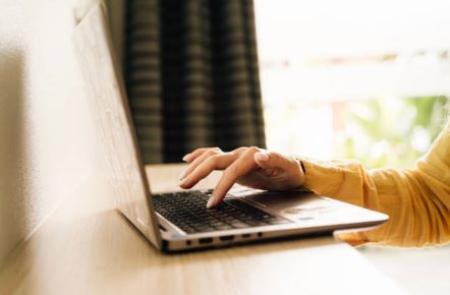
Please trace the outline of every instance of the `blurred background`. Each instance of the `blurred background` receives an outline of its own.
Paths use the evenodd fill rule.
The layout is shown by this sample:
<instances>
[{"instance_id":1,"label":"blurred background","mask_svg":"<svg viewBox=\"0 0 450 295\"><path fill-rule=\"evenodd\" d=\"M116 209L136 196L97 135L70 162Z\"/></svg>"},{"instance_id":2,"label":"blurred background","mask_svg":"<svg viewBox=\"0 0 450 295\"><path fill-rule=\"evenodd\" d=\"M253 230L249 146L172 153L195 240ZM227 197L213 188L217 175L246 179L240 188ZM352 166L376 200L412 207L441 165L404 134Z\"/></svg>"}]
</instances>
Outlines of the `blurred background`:
<instances>
[{"instance_id":1,"label":"blurred background","mask_svg":"<svg viewBox=\"0 0 450 295\"><path fill-rule=\"evenodd\" d=\"M341 0L295 1L283 0L279 1L259 0L255 2L255 13L267 147L285 153L322 159L358 159L371 168L387 167L400 168L411 167L417 158L425 152L446 121L450 90L450 19L447 13L449 6L448 1L436 0L391 1L385 0L373 1Z\"/></svg>"},{"instance_id":2,"label":"blurred background","mask_svg":"<svg viewBox=\"0 0 450 295\"><path fill-rule=\"evenodd\" d=\"M124 64L125 73L135 66L137 79L145 89L143 98L129 90L135 111L146 111L135 121L141 129L141 146L148 151L148 163L180 161L180 154L194 147L219 142L229 143L229 134L220 135L222 131L235 132L234 145L266 143L267 147L285 153L322 159L356 158L368 167L411 167L416 159L426 151L448 117L450 90L450 3L446 0L397 0L393 1L321 0L309 1L287 0L223 1L207 0L219 7L214 23L219 40L208 40L209 11L197 10L203 1L180 1L195 13L166 16L169 32L160 30L157 8L178 7L174 0L105 0L110 11L112 31L119 59L131 58L129 50L136 50L136 63ZM90 114L89 101L73 50L72 33L76 24L93 5L104 0L0 0L0 268L7 257L45 223L55 227L48 219L58 208L70 208L71 195L80 198L90 195L81 193L101 187L107 196L111 189L105 175L111 172L99 164L104 155L98 138L101 131ZM448 280L450 269L449 246L423 249L402 249L368 246L358 250L410 294L450 294ZM186 93L187 103L171 115L160 113L163 100L159 63L159 49L170 47L192 54L185 62L192 70ZM222 61L231 74L217 76L219 80L229 75L230 82L223 87L245 95L230 95L246 103L235 102L234 108L247 110L245 116L228 116L215 129L216 104L212 103L210 73L218 69L202 57L227 48L221 44L230 41L233 50L247 48L232 64L225 57ZM175 35L184 42L178 31L184 23L193 25L190 47L175 47L170 43ZM169 33L169 41L159 45L159 32ZM241 24L228 31L221 26L226 22ZM196 114L186 121L178 119L193 110ZM259 63L248 64L257 49ZM235 41L236 36L249 36L244 44ZM162 123L169 115L176 117L167 126ZM253 8L257 26L252 25ZM264 115L264 128L261 123L260 112ZM127 82L131 83L134 76L128 75ZM166 61L174 58L168 53ZM180 107L178 102L168 106ZM264 109L260 109L260 96Z\"/></svg>"},{"instance_id":3,"label":"blurred background","mask_svg":"<svg viewBox=\"0 0 450 295\"><path fill-rule=\"evenodd\" d=\"M255 14L267 148L284 153L321 159L356 159L369 168L410 168L421 155L425 153L445 123L448 117L450 90L450 18L447 13L450 3L440 0L391 1L387 0L370 1L344 0L288 1L255 0ZM377 267L401 284L409 294L443 294L448 288L444 282L449 270L448 247L421 249L404 249L389 247L364 246L358 250ZM433 275L428 275L425 270L433 264Z\"/></svg>"}]
</instances>

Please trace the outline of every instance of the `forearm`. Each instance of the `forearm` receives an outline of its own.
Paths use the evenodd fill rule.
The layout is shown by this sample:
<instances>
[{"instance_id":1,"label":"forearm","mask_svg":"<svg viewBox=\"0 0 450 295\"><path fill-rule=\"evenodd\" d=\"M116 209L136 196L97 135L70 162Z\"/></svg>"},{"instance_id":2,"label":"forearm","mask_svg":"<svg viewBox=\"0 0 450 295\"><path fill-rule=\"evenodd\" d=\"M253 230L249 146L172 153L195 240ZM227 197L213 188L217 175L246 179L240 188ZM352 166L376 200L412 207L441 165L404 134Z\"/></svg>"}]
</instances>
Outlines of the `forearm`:
<instances>
[{"instance_id":1,"label":"forearm","mask_svg":"<svg viewBox=\"0 0 450 295\"><path fill-rule=\"evenodd\" d=\"M429 182L420 170L411 170L399 171L390 169L369 171L365 170L360 164L352 162L346 163L319 163L308 161L303 161L305 172L305 186L317 194L328 196L357 205L376 210L387 214L391 217L387 223L377 229L356 234L348 234L344 237L352 240L358 239L362 242L378 242L395 245L412 246L441 243L448 241L450 237L449 222L449 203L446 199L448 192L448 186L444 183L439 184L430 189Z\"/></svg>"}]
</instances>

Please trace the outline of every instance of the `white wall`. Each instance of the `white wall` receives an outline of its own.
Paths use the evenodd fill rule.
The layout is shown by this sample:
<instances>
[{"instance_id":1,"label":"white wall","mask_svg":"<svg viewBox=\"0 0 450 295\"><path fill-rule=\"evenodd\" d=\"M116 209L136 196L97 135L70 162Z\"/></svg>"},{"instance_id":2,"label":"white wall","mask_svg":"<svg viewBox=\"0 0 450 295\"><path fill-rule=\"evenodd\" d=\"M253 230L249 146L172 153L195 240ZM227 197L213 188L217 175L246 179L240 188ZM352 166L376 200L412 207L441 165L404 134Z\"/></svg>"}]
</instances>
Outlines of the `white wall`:
<instances>
[{"instance_id":1,"label":"white wall","mask_svg":"<svg viewBox=\"0 0 450 295\"><path fill-rule=\"evenodd\" d=\"M96 173L94 162L100 156L100 150L95 140L97 129L93 124L89 115L88 104L79 70L74 56L71 34L75 24L75 15L79 15L96 0L0 0L0 264L15 246L32 232L58 205L62 203L67 192L85 184L87 179Z\"/></svg>"}]
</instances>

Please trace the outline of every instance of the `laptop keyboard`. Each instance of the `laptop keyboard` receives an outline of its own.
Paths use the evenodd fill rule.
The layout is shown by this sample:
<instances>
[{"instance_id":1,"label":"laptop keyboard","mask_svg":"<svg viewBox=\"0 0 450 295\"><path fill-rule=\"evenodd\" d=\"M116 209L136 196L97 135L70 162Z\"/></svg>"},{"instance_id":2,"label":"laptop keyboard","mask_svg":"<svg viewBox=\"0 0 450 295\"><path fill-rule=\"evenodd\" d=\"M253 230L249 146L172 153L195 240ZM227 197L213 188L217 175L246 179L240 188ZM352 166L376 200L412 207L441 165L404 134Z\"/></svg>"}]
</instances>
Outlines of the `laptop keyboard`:
<instances>
[{"instance_id":1,"label":"laptop keyboard","mask_svg":"<svg viewBox=\"0 0 450 295\"><path fill-rule=\"evenodd\" d=\"M187 191L183 192L167 193L153 195L152 200L157 212L181 229L187 233L211 232L212 231L238 229L261 226L289 223L289 221L283 218L277 217L235 199L226 200L216 208L207 209L206 204L210 196L211 191L204 192L198 191Z\"/></svg>"}]
</instances>

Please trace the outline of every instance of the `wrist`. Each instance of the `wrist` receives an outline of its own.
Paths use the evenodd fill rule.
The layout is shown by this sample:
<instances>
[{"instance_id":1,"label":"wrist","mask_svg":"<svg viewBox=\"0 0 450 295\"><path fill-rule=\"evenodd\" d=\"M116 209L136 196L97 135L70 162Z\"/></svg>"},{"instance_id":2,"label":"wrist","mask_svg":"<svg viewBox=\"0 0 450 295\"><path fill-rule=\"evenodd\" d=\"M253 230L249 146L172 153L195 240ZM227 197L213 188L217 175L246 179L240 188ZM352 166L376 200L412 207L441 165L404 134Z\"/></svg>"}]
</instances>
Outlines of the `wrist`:
<instances>
[{"instance_id":1,"label":"wrist","mask_svg":"<svg viewBox=\"0 0 450 295\"><path fill-rule=\"evenodd\" d=\"M305 167L301 159L295 159L295 161L297 164L298 174L297 179L298 177L298 188L300 188L304 186L306 176L305 175Z\"/></svg>"}]
</instances>

